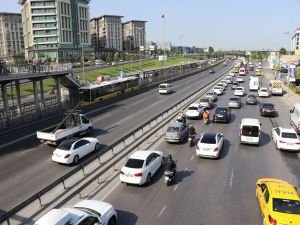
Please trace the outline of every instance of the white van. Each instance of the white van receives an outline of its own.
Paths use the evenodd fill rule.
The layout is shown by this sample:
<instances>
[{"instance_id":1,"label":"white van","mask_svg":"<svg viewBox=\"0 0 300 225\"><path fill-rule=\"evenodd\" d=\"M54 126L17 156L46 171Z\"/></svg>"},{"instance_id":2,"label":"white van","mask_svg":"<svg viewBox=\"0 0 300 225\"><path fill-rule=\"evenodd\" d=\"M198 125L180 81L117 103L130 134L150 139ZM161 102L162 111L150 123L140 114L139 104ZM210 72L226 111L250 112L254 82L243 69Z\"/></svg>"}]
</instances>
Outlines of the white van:
<instances>
[{"instance_id":1,"label":"white van","mask_svg":"<svg viewBox=\"0 0 300 225\"><path fill-rule=\"evenodd\" d=\"M270 80L269 86L269 90L272 95L281 95L282 97L283 93L283 82L280 80Z\"/></svg>"},{"instance_id":2,"label":"white van","mask_svg":"<svg viewBox=\"0 0 300 225\"><path fill-rule=\"evenodd\" d=\"M241 67L239 70L239 75L241 76L245 76L246 72L244 67Z\"/></svg>"},{"instance_id":3,"label":"white van","mask_svg":"<svg viewBox=\"0 0 300 225\"><path fill-rule=\"evenodd\" d=\"M258 119L248 118L243 118L241 122L240 129L240 143L252 144L259 145L260 137L260 129L261 125L259 120Z\"/></svg>"},{"instance_id":4,"label":"white van","mask_svg":"<svg viewBox=\"0 0 300 225\"><path fill-rule=\"evenodd\" d=\"M290 123L294 128L296 130L297 134L300 134L300 103L296 103L292 109L290 111Z\"/></svg>"},{"instance_id":5,"label":"white van","mask_svg":"<svg viewBox=\"0 0 300 225\"><path fill-rule=\"evenodd\" d=\"M172 93L172 86L168 83L163 83L159 85L159 93L162 94L167 94Z\"/></svg>"},{"instance_id":6,"label":"white van","mask_svg":"<svg viewBox=\"0 0 300 225\"><path fill-rule=\"evenodd\" d=\"M249 86L249 90L252 91L258 91L260 86L259 79L258 77L250 77Z\"/></svg>"}]
</instances>

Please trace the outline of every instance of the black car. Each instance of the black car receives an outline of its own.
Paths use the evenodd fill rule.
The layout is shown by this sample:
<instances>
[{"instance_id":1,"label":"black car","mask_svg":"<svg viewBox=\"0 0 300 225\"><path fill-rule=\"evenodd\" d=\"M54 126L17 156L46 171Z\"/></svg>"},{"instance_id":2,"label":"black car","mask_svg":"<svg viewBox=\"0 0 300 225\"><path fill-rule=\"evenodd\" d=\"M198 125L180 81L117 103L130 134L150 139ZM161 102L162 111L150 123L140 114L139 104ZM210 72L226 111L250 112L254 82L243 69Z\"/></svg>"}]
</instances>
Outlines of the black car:
<instances>
[{"instance_id":1,"label":"black car","mask_svg":"<svg viewBox=\"0 0 300 225\"><path fill-rule=\"evenodd\" d=\"M231 109L228 107L217 107L213 116L213 122L224 122L229 123L231 119Z\"/></svg>"},{"instance_id":2,"label":"black car","mask_svg":"<svg viewBox=\"0 0 300 225\"><path fill-rule=\"evenodd\" d=\"M232 90L236 90L234 89L239 86L239 83L238 82L234 82L231 87Z\"/></svg>"},{"instance_id":3,"label":"black car","mask_svg":"<svg viewBox=\"0 0 300 225\"><path fill-rule=\"evenodd\" d=\"M288 73L288 69L284 67L281 67L280 72L283 73Z\"/></svg>"},{"instance_id":4,"label":"black car","mask_svg":"<svg viewBox=\"0 0 300 225\"><path fill-rule=\"evenodd\" d=\"M276 116L276 111L274 105L275 104L269 103L261 103L259 106L260 115L263 116L272 116L272 117Z\"/></svg>"},{"instance_id":5,"label":"black car","mask_svg":"<svg viewBox=\"0 0 300 225\"><path fill-rule=\"evenodd\" d=\"M257 103L257 99L255 95L251 94L250 93L247 97L246 102L246 104L251 105L256 105Z\"/></svg>"},{"instance_id":6,"label":"black car","mask_svg":"<svg viewBox=\"0 0 300 225\"><path fill-rule=\"evenodd\" d=\"M210 68L209 73L215 73L215 72L212 68L211 70Z\"/></svg>"}]
</instances>

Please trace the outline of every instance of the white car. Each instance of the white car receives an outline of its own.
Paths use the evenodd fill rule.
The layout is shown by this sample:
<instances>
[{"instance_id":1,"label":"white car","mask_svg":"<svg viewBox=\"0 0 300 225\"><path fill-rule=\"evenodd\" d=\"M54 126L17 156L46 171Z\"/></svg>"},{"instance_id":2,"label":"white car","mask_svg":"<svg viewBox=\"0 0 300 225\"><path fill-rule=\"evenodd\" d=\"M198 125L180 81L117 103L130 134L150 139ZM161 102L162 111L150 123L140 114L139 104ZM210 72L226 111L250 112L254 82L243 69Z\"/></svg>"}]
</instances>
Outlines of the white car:
<instances>
[{"instance_id":1,"label":"white car","mask_svg":"<svg viewBox=\"0 0 300 225\"><path fill-rule=\"evenodd\" d=\"M190 105L187 110L186 113L185 112L187 118L196 118L198 119L202 118L203 110L204 112L204 107L199 104L201 103L194 103Z\"/></svg>"},{"instance_id":2,"label":"white car","mask_svg":"<svg viewBox=\"0 0 300 225\"><path fill-rule=\"evenodd\" d=\"M241 82L245 82L244 81L243 77L239 76L236 78L236 82L243 83Z\"/></svg>"},{"instance_id":3,"label":"white car","mask_svg":"<svg viewBox=\"0 0 300 225\"><path fill-rule=\"evenodd\" d=\"M171 84L167 83L163 83L159 85L159 94L168 94L173 92Z\"/></svg>"},{"instance_id":4,"label":"white car","mask_svg":"<svg viewBox=\"0 0 300 225\"><path fill-rule=\"evenodd\" d=\"M221 80L220 83L223 83L226 88L228 85L226 78L225 80Z\"/></svg>"},{"instance_id":5,"label":"white car","mask_svg":"<svg viewBox=\"0 0 300 225\"><path fill-rule=\"evenodd\" d=\"M205 97L207 98L211 98L213 101L213 102L217 101L217 95L214 91L210 91L206 93Z\"/></svg>"},{"instance_id":6,"label":"white car","mask_svg":"<svg viewBox=\"0 0 300 225\"><path fill-rule=\"evenodd\" d=\"M145 150L140 150L135 152L134 152L129 158L126 163L122 168L120 172L120 180L122 183L126 183L142 185L146 183L150 183L151 179L163 164L163 154L161 151Z\"/></svg>"},{"instance_id":7,"label":"white car","mask_svg":"<svg viewBox=\"0 0 300 225\"><path fill-rule=\"evenodd\" d=\"M234 91L234 95L237 96L244 96L245 95L245 91L244 87L236 87Z\"/></svg>"},{"instance_id":8,"label":"white car","mask_svg":"<svg viewBox=\"0 0 300 225\"><path fill-rule=\"evenodd\" d=\"M222 149L223 144L224 140L224 135L220 133L214 132L206 132L202 134L196 147L196 155L199 157L218 158Z\"/></svg>"},{"instance_id":9,"label":"white car","mask_svg":"<svg viewBox=\"0 0 300 225\"><path fill-rule=\"evenodd\" d=\"M220 82L221 83L219 83L215 86L220 86L223 90L223 92L226 88L225 84Z\"/></svg>"},{"instance_id":10,"label":"white car","mask_svg":"<svg viewBox=\"0 0 300 225\"><path fill-rule=\"evenodd\" d=\"M100 201L92 200L83 200L71 208L52 209L35 222L34 225L59 225L63 224L65 225L69 224L76 225L87 224L112 225L117 225L117 215L116 211L112 205L108 203Z\"/></svg>"},{"instance_id":11,"label":"white car","mask_svg":"<svg viewBox=\"0 0 300 225\"><path fill-rule=\"evenodd\" d=\"M213 89L214 92L218 95L222 95L223 93L223 88L219 86L215 86Z\"/></svg>"},{"instance_id":12,"label":"white car","mask_svg":"<svg viewBox=\"0 0 300 225\"><path fill-rule=\"evenodd\" d=\"M229 76L234 77L235 75L233 71L230 71L228 74Z\"/></svg>"},{"instance_id":13,"label":"white car","mask_svg":"<svg viewBox=\"0 0 300 225\"><path fill-rule=\"evenodd\" d=\"M290 128L287 128L277 127L272 129L272 139L273 139L277 149L292 150L296 151L300 151L300 141L298 136L294 129Z\"/></svg>"},{"instance_id":14,"label":"white car","mask_svg":"<svg viewBox=\"0 0 300 225\"><path fill-rule=\"evenodd\" d=\"M263 87L259 89L258 92L258 96L261 97L270 97L270 93L268 89L264 87Z\"/></svg>"},{"instance_id":15,"label":"white car","mask_svg":"<svg viewBox=\"0 0 300 225\"><path fill-rule=\"evenodd\" d=\"M77 164L81 158L82 158L93 151L98 151L100 148L100 144L98 139L90 137L86 137L86 138L79 139L79 138L70 139L63 141L53 153L52 156L52 160L59 163L66 164Z\"/></svg>"}]
</instances>

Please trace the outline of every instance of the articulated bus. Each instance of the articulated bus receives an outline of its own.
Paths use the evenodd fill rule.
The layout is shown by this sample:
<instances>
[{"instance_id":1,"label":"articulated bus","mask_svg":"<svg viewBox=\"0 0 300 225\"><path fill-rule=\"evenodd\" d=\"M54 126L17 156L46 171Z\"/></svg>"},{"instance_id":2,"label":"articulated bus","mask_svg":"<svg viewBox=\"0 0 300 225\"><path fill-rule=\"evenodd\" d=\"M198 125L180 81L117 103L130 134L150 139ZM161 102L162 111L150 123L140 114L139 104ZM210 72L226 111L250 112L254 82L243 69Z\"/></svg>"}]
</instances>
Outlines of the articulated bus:
<instances>
[{"instance_id":1,"label":"articulated bus","mask_svg":"<svg viewBox=\"0 0 300 225\"><path fill-rule=\"evenodd\" d=\"M128 77L120 78L116 79L107 81L103 81L102 83L98 84L92 84L88 86L82 87L78 90L80 90L80 98L81 104L82 106L87 105L111 98L121 94L121 93L125 93L133 91L139 88L139 78L137 77L132 76Z\"/></svg>"}]
</instances>

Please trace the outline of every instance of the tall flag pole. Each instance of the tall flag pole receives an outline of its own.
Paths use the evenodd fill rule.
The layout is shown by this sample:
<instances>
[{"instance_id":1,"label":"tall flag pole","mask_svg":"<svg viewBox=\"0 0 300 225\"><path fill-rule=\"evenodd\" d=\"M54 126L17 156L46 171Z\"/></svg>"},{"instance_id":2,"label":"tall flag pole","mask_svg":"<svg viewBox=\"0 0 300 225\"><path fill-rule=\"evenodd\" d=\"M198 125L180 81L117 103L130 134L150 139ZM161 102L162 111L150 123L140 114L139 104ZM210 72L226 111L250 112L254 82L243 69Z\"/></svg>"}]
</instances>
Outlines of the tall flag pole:
<instances>
[{"instance_id":1,"label":"tall flag pole","mask_svg":"<svg viewBox=\"0 0 300 225\"><path fill-rule=\"evenodd\" d=\"M165 51L166 45L165 47L166 43L166 27L165 18L165 14L162 14L161 18L163 19L163 39L164 53L165 56Z\"/></svg>"}]
</instances>

